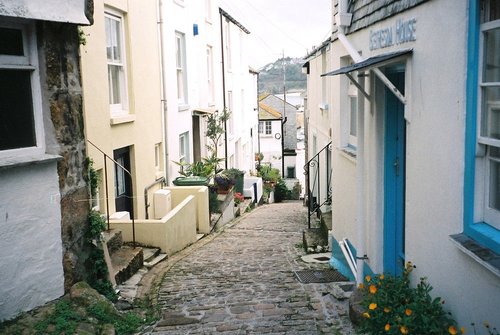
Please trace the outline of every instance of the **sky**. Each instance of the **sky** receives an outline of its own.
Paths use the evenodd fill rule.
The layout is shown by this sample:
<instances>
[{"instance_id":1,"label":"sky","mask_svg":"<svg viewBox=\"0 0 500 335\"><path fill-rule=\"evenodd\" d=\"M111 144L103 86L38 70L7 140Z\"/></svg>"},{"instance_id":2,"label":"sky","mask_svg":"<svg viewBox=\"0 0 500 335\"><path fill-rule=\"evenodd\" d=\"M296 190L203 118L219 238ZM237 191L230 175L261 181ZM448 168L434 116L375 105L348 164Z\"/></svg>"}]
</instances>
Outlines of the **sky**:
<instances>
[{"instance_id":1,"label":"sky","mask_svg":"<svg viewBox=\"0 0 500 335\"><path fill-rule=\"evenodd\" d=\"M331 0L221 0L221 7L246 28L250 31L248 47L250 65L258 70L267 64L273 62L284 55L286 57L302 57L312 50L314 46L319 46L329 35L331 28L330 8Z\"/></svg>"}]
</instances>

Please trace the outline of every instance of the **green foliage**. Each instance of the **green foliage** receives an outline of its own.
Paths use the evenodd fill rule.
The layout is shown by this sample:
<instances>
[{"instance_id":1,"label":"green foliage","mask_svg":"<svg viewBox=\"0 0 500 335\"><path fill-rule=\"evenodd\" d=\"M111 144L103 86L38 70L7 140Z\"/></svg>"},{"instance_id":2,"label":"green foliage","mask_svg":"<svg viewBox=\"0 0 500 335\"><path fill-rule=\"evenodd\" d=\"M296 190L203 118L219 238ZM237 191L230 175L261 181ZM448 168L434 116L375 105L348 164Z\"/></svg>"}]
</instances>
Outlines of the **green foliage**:
<instances>
[{"instance_id":1,"label":"green foliage","mask_svg":"<svg viewBox=\"0 0 500 335\"><path fill-rule=\"evenodd\" d=\"M299 200L300 198L300 194L302 189L301 188L300 182L296 182L293 187L289 195L290 195L290 200Z\"/></svg>"},{"instance_id":2,"label":"green foliage","mask_svg":"<svg viewBox=\"0 0 500 335\"><path fill-rule=\"evenodd\" d=\"M114 327L117 334L130 334L135 332L142 325L144 320L141 317L134 313L130 312L126 314L122 315L112 310L110 310L109 305L101 303L96 303L87 307L87 311L88 315L93 317L103 324L112 324Z\"/></svg>"},{"instance_id":3,"label":"green foliage","mask_svg":"<svg viewBox=\"0 0 500 335\"><path fill-rule=\"evenodd\" d=\"M106 222L99 211L91 210L88 217L89 227L88 226L87 234L90 239L100 239L100 233L107 229Z\"/></svg>"},{"instance_id":4,"label":"green foliage","mask_svg":"<svg viewBox=\"0 0 500 335\"><path fill-rule=\"evenodd\" d=\"M283 179L279 179L275 187L274 192L275 190L274 196L275 194L275 200L276 202L280 202L286 199L289 199L290 197L290 192L287 187L285 182Z\"/></svg>"},{"instance_id":5,"label":"green foliage","mask_svg":"<svg viewBox=\"0 0 500 335\"><path fill-rule=\"evenodd\" d=\"M213 114L207 116L207 126L206 130L205 135L209 140L210 138L211 143L207 145L207 149L211 152L213 156L217 157L217 149L220 141L225 132L225 125L226 121L230 119L230 111L225 109L221 112L216 112Z\"/></svg>"},{"instance_id":6,"label":"green foliage","mask_svg":"<svg viewBox=\"0 0 500 335\"><path fill-rule=\"evenodd\" d=\"M216 189L210 189L209 196L209 212L212 213L218 213L220 212L219 205L217 197Z\"/></svg>"},{"instance_id":7,"label":"green foliage","mask_svg":"<svg viewBox=\"0 0 500 335\"><path fill-rule=\"evenodd\" d=\"M268 165L261 165L259 169L258 170L257 176L261 177L262 178L264 182L272 183L276 183L281 178L279 170Z\"/></svg>"},{"instance_id":8,"label":"green foliage","mask_svg":"<svg viewBox=\"0 0 500 335\"><path fill-rule=\"evenodd\" d=\"M60 300L55 306L54 311L47 316L47 317L35 324L35 328L36 334L47 334L47 329L50 325L54 325L54 330L51 334L73 334L78 326L78 323L84 319L82 315L79 314L74 310L69 302L64 300Z\"/></svg>"},{"instance_id":9,"label":"green foliage","mask_svg":"<svg viewBox=\"0 0 500 335\"><path fill-rule=\"evenodd\" d=\"M100 177L97 172L94 168L93 165L94 163L92 159L88 158L87 158L85 164L86 162L88 173L88 179L91 193L92 197L95 197L97 193L98 185L101 182Z\"/></svg>"},{"instance_id":10,"label":"green foliage","mask_svg":"<svg viewBox=\"0 0 500 335\"><path fill-rule=\"evenodd\" d=\"M235 179L239 177L244 175L245 172L241 170L235 168L231 168L223 171L223 174L227 176L232 179Z\"/></svg>"},{"instance_id":11,"label":"green foliage","mask_svg":"<svg viewBox=\"0 0 500 335\"><path fill-rule=\"evenodd\" d=\"M107 298L112 301L117 301L117 295L114 290L112 285L108 278L108 270L107 265L104 258L104 253L101 249L97 248L93 248L85 264L87 269L87 280L90 286L92 287Z\"/></svg>"},{"instance_id":12,"label":"green foliage","mask_svg":"<svg viewBox=\"0 0 500 335\"><path fill-rule=\"evenodd\" d=\"M365 296L361 304L365 308L361 330L368 334L406 334L425 335L458 334L456 323L449 314L443 310L443 302L440 297L432 298L430 294L432 287L427 283L426 278L422 278L415 288L410 287L410 281L409 276L414 267L409 261L402 276L380 275L372 277L366 275L365 282L359 286Z\"/></svg>"}]
</instances>

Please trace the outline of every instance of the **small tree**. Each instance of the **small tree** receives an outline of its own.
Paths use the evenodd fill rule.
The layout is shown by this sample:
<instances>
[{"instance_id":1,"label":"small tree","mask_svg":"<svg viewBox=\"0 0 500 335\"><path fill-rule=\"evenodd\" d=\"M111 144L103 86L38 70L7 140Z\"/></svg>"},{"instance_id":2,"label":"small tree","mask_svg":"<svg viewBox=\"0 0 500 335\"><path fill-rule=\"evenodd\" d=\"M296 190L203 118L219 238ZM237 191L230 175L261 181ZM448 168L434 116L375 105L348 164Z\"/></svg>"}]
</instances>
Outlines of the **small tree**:
<instances>
[{"instance_id":1,"label":"small tree","mask_svg":"<svg viewBox=\"0 0 500 335\"><path fill-rule=\"evenodd\" d=\"M229 119L230 113L226 108L221 112L216 112L213 114L207 116L207 129L205 135L211 142L205 146L212 153L210 158L214 163L214 171L218 171L218 163L221 161L217 161L218 154L217 150L223 135L225 134L225 124Z\"/></svg>"}]
</instances>

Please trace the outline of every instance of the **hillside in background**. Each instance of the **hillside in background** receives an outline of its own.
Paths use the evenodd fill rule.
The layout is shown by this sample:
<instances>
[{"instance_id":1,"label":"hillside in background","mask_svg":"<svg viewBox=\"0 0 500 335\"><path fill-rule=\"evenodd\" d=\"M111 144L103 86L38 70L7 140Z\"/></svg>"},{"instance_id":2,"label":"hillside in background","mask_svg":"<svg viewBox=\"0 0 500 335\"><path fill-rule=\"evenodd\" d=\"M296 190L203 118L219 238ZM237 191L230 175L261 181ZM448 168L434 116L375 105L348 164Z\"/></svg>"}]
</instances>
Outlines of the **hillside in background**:
<instances>
[{"instance_id":1,"label":"hillside in background","mask_svg":"<svg viewBox=\"0 0 500 335\"><path fill-rule=\"evenodd\" d=\"M285 85L287 91L294 90L306 90L306 75L302 73L302 66L305 61L301 58L292 58L288 57L286 58L281 58L265 66L260 70L259 79L259 93L264 93L277 94L283 92L283 70L285 67L286 77L286 81Z\"/></svg>"}]
</instances>

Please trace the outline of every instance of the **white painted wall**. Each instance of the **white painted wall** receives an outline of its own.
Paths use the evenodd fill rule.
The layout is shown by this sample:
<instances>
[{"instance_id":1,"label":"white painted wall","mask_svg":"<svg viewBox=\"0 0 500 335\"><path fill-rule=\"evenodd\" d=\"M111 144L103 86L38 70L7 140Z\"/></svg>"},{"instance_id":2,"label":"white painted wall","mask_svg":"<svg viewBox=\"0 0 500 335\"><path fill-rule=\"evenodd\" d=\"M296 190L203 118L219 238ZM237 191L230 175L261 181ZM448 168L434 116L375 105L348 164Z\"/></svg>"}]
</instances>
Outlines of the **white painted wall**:
<instances>
[{"instance_id":1,"label":"white painted wall","mask_svg":"<svg viewBox=\"0 0 500 335\"><path fill-rule=\"evenodd\" d=\"M0 243L0 294L0 321L12 318L20 312L30 310L47 302L55 299L64 294L64 279L62 263L61 221L59 188L56 161L0 170L0 234L1 238Z\"/></svg>"},{"instance_id":2,"label":"white painted wall","mask_svg":"<svg viewBox=\"0 0 500 335\"><path fill-rule=\"evenodd\" d=\"M467 3L450 0L429 1L413 9L348 36L352 44L366 57L373 55L368 46L370 30L394 25L397 19L416 18L417 41L410 44L379 50L378 53L412 47L414 51L407 68L406 95L408 99L406 201L406 258L418 266L412 276L416 280L425 276L434 288L432 294L443 298L446 302L445 308L449 309L460 324L472 331L469 326L472 321L479 325L486 320L498 327L500 292L500 279L457 249L449 239L449 235L463 232L463 199L465 115L465 96L467 33ZM334 143L334 172L333 229L336 240L347 236L356 247L365 242L369 266L376 272L383 271L383 139L384 123L380 104L366 104L366 172L367 188L365 194L367 209L365 241L358 241L355 222L356 205L355 198L356 175L355 170L356 160L341 149L340 126L342 119L340 77L332 77L332 104L335 110L333 123ZM340 67L340 57L348 54L337 40L333 45L332 70ZM376 95L381 93L381 84L372 80ZM447 40L445 49L442 42Z\"/></svg>"},{"instance_id":3,"label":"white painted wall","mask_svg":"<svg viewBox=\"0 0 500 335\"><path fill-rule=\"evenodd\" d=\"M281 156L282 158L281 145L281 138L278 139L274 136L277 134L281 135L281 120L271 120L272 132L269 136L264 133L260 134L260 146L261 152L264 157L261 163L270 163L273 168L277 168L281 171L282 165ZM265 132L265 125L264 130Z\"/></svg>"}]
</instances>

